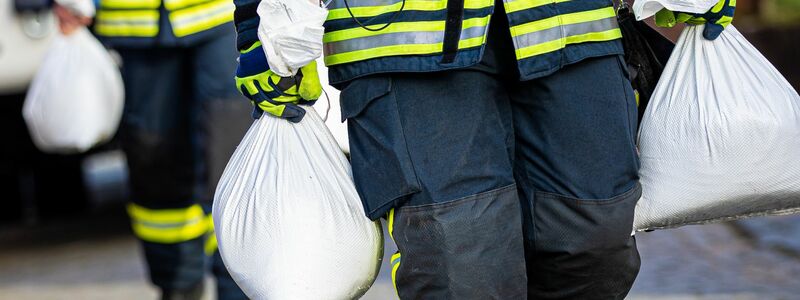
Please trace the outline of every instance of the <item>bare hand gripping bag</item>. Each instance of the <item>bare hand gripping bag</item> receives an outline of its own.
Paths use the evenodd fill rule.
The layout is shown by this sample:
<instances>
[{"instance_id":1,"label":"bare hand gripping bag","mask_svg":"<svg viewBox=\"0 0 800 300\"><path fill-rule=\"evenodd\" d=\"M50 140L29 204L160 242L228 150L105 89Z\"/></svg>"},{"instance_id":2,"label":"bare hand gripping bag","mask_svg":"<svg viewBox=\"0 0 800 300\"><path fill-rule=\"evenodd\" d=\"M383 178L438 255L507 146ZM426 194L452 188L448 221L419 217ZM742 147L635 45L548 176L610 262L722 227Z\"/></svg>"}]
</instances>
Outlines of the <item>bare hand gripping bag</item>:
<instances>
[{"instance_id":1,"label":"bare hand gripping bag","mask_svg":"<svg viewBox=\"0 0 800 300\"><path fill-rule=\"evenodd\" d=\"M367 291L376 278L383 253L383 239L380 225L366 217L353 182L349 163L314 108L308 107L302 122L294 123L268 116L256 120L246 134L230 160L217 187L214 200L213 215L220 253L227 268L234 279L250 299L357 299Z\"/></svg>"},{"instance_id":2,"label":"bare hand gripping bag","mask_svg":"<svg viewBox=\"0 0 800 300\"><path fill-rule=\"evenodd\" d=\"M641 153L641 168L640 172L643 195L637 206L634 225L636 230L647 230L738 219L753 216L795 213L800 211L800 97L785 79L733 26L729 26L716 41L707 41L702 36L703 26L688 26L681 35L644 115L639 134L639 145Z\"/></svg>"},{"instance_id":3,"label":"bare hand gripping bag","mask_svg":"<svg viewBox=\"0 0 800 300\"><path fill-rule=\"evenodd\" d=\"M647 230L738 219L753 216L776 215L800 212L800 96L766 58L731 25L715 41L703 39L702 26L689 26L683 31L645 112L639 134L641 165L640 173L643 195L636 208L634 226L636 230ZM715 1L642 0L635 3L633 9L639 19L648 18L663 7L681 6L692 12L705 12Z\"/></svg>"}]
</instances>

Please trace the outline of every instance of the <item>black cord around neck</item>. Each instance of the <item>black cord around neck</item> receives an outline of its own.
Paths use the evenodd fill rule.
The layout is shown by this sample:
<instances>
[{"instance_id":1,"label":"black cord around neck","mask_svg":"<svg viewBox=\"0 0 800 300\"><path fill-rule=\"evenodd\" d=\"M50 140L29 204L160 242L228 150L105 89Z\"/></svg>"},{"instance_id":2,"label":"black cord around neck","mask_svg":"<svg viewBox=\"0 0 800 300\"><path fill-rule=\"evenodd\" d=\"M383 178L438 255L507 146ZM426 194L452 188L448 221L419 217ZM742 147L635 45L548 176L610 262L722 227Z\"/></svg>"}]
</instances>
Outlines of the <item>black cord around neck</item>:
<instances>
[{"instance_id":1,"label":"black cord around neck","mask_svg":"<svg viewBox=\"0 0 800 300\"><path fill-rule=\"evenodd\" d=\"M403 10L406 4L406 0L402 0L401 8L398 11L394 12L392 16L388 22L384 25L379 28L370 28L366 25L362 23L356 18L352 12L347 0L343 0L346 8L352 19L362 28L369 31L380 31L385 29L392 24Z\"/></svg>"}]
</instances>

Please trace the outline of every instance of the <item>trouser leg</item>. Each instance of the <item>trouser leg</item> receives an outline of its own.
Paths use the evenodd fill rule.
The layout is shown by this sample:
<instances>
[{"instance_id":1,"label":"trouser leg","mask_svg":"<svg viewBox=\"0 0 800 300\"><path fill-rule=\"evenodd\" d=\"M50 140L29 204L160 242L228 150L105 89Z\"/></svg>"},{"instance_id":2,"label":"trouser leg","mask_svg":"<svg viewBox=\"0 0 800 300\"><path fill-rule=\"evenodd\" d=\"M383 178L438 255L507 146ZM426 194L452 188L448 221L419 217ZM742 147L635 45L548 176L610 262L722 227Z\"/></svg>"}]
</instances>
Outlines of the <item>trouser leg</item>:
<instances>
[{"instance_id":1,"label":"trouser leg","mask_svg":"<svg viewBox=\"0 0 800 300\"><path fill-rule=\"evenodd\" d=\"M186 111L188 84L184 76L186 69L186 52L180 49L159 49L121 50L126 94L125 112L120 130L122 146L127 156L130 174L132 203L129 208L135 234L142 242L151 281L163 291L165 296L179 290L197 290L202 284L204 264L203 237L207 230L207 220L202 208L196 204L193 195L194 171L192 165L189 115Z\"/></svg>"},{"instance_id":2,"label":"trouser leg","mask_svg":"<svg viewBox=\"0 0 800 300\"><path fill-rule=\"evenodd\" d=\"M635 143L637 116L636 103L619 57L611 56L591 59L569 66L550 76L532 81L519 83L511 91L514 126L516 137L515 177L518 184L523 208L529 299L623 299L629 291L638 272L640 261L634 239L631 235L634 207L641 194L637 172L639 164Z\"/></svg>"},{"instance_id":3,"label":"trouser leg","mask_svg":"<svg viewBox=\"0 0 800 300\"><path fill-rule=\"evenodd\" d=\"M348 125L354 180L367 212L374 219L384 215L390 208L395 207L389 218L390 231L400 251L393 258L393 276L399 297L405 299L524 299L526 284L520 210L512 172L512 152L513 134L509 119L510 113L507 95L494 77L483 72L463 70L428 74L398 74L374 76L355 80L341 94L343 116L349 118Z\"/></svg>"},{"instance_id":4,"label":"trouser leg","mask_svg":"<svg viewBox=\"0 0 800 300\"><path fill-rule=\"evenodd\" d=\"M252 121L250 114L252 107L236 90L233 78L236 66L237 51L231 46L235 44L235 33L231 32L191 48L191 73L186 75L191 76L194 94L193 103L189 108L192 112L191 126L192 130L192 151L194 159L194 199L210 209L217 184L230 157ZM217 250L213 229L208 235L205 245L205 252L209 257L210 268L216 280L217 299L224 300L247 299L246 295L240 290L228 273ZM208 224L213 228L213 223L210 218Z\"/></svg>"}]
</instances>

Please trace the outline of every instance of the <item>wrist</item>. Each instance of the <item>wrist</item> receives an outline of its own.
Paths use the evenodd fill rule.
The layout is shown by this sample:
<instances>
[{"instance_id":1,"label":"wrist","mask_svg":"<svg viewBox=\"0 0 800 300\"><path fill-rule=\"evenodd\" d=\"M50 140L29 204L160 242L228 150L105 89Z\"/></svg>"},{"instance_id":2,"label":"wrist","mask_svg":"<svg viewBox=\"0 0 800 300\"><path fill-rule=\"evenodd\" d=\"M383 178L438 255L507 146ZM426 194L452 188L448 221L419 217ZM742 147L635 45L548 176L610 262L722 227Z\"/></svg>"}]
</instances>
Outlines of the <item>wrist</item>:
<instances>
[{"instance_id":1,"label":"wrist","mask_svg":"<svg viewBox=\"0 0 800 300\"><path fill-rule=\"evenodd\" d=\"M245 54L250 52L262 46L262 44L260 41L256 40L256 41L249 44L250 45L245 45L245 47L240 52L241 54Z\"/></svg>"},{"instance_id":2,"label":"wrist","mask_svg":"<svg viewBox=\"0 0 800 300\"><path fill-rule=\"evenodd\" d=\"M257 42L241 52L239 58L239 65L237 71L237 77L247 77L261 74L270 70L264 51L262 50L260 42Z\"/></svg>"}]
</instances>

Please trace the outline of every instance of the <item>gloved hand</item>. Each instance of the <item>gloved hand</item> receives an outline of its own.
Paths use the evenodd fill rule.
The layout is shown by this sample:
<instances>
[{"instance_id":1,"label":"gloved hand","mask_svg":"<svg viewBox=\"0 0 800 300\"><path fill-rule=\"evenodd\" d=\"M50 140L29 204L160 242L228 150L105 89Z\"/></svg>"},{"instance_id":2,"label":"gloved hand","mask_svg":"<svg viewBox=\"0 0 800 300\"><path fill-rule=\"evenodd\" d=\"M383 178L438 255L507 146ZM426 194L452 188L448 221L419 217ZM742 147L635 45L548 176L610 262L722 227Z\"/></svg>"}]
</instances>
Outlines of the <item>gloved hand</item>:
<instances>
[{"instance_id":1,"label":"gloved hand","mask_svg":"<svg viewBox=\"0 0 800 300\"><path fill-rule=\"evenodd\" d=\"M695 14L680 12L674 12L664 9L655 14L655 20L657 26L664 27L672 27L679 23L685 23L695 25L706 24L703 34L704 38L708 40L715 40L733 20L734 13L736 4L736 0L719 0L717 4L704 14Z\"/></svg>"},{"instance_id":2,"label":"gloved hand","mask_svg":"<svg viewBox=\"0 0 800 300\"><path fill-rule=\"evenodd\" d=\"M253 117L257 119L265 112L275 116L286 119L291 122L299 122L305 114L305 110L296 104L311 104L320 97L322 90L315 60L303 67L292 77L281 77L270 70L268 63L260 42L256 42L249 48L240 52L239 63L235 78L236 84L241 93L250 99L254 105Z\"/></svg>"}]
</instances>

